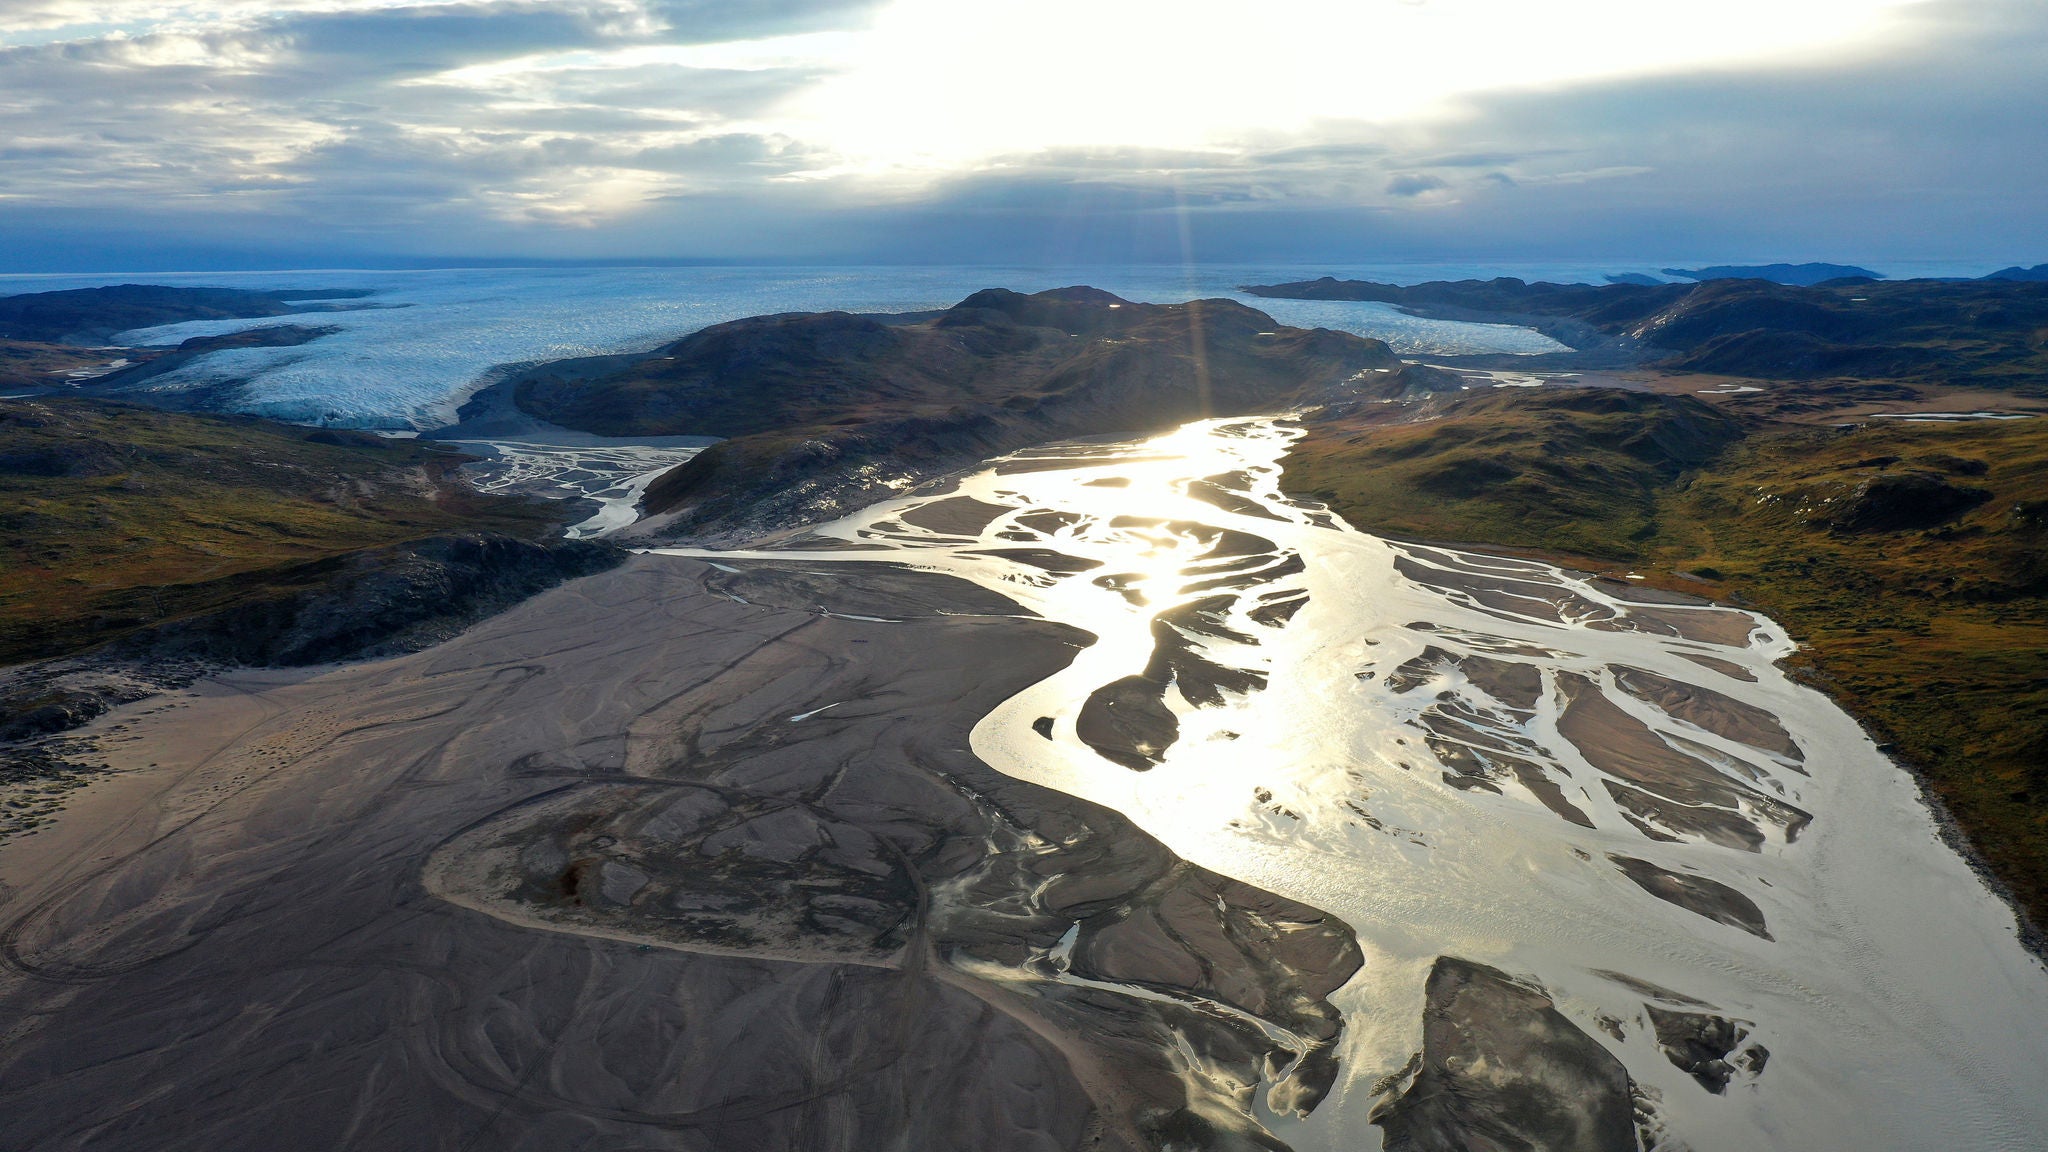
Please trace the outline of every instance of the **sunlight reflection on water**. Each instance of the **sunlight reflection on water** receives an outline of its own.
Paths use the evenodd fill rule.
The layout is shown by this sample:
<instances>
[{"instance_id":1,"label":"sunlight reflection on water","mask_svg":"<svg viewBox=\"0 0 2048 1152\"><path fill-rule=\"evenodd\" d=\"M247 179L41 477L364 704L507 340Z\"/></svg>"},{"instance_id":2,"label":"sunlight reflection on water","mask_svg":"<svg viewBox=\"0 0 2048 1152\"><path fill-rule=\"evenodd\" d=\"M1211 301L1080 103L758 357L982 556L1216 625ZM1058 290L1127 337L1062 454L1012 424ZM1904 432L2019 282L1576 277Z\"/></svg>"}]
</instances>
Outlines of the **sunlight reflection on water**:
<instances>
[{"instance_id":1,"label":"sunlight reflection on water","mask_svg":"<svg viewBox=\"0 0 2048 1152\"><path fill-rule=\"evenodd\" d=\"M1357 931L1368 963L1336 999L1346 1018L1344 1082L1311 1117L1270 1121L1298 1149L1375 1146L1372 1088L1418 1049L1423 981L1435 956L1458 955L1539 980L1566 1015L1623 1061L1671 1130L1698 1149L2020 1147L2048 1125L2048 979L2018 945L2011 916L1941 842L1911 783L1840 710L1775 667L1793 647L1769 620L1706 605L1649 604L1548 566L1382 541L1280 494L1278 462L1295 434L1272 420L1215 420L1142 442L1042 448L999 460L947 490L895 499L814 531L820 539L886 546L879 552L781 550L720 556L896 563L962 576L1098 638L1068 668L1007 701L975 728L974 750L1003 771L1119 809L1191 861L1335 912ZM1747 1024L1771 1053L1768 1069L1712 1096L1666 1059L1644 1022L1645 995L1607 972L1677 990ZM1612 855L1715 881L1753 902L1770 938L1656 898L1609 862ZM1133 724L1088 723L1135 699Z\"/></svg>"}]
</instances>

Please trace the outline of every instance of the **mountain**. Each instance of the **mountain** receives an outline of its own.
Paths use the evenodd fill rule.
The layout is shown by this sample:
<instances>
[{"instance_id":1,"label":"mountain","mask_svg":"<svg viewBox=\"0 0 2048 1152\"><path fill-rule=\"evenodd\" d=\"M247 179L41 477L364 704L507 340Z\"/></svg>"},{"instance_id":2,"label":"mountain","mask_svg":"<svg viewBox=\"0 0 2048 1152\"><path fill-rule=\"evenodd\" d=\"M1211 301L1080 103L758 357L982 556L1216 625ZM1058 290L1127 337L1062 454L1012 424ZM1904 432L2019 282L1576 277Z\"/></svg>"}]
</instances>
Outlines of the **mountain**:
<instances>
[{"instance_id":1,"label":"mountain","mask_svg":"<svg viewBox=\"0 0 2048 1152\"><path fill-rule=\"evenodd\" d=\"M187 321L267 317L306 312L342 310L348 306L309 302L361 298L372 294L366 290L315 289L259 292L239 289L128 284L116 286L0 296L0 339L55 344L104 344L115 335L125 331Z\"/></svg>"},{"instance_id":2,"label":"mountain","mask_svg":"<svg viewBox=\"0 0 2048 1152\"><path fill-rule=\"evenodd\" d=\"M1866 280L1883 280L1883 274L1860 267L1825 263L1775 263L1764 265L1726 265L1693 269L1663 268L1664 274L1699 281L1730 279L1756 279L1797 286L1810 286L1831 280L1845 279Z\"/></svg>"},{"instance_id":3,"label":"mountain","mask_svg":"<svg viewBox=\"0 0 2048 1152\"><path fill-rule=\"evenodd\" d=\"M516 384L516 403L529 414L575 429L610 435L702 434L728 438L649 487L644 506L652 513L679 511L694 530L730 530L742 521L793 523L844 508L907 476L925 476L1032 444L1069 437L1152 432L1206 416L1285 410L1323 389L1377 369L1397 392L1416 382L1398 378L1402 364L1384 343L1332 331L1290 328L1228 299L1161 306L1130 302L1093 288L1074 287L1030 295L987 289L936 315L876 318L835 312L758 317L710 327L619 368L606 360L587 373L574 361L534 370Z\"/></svg>"},{"instance_id":4,"label":"mountain","mask_svg":"<svg viewBox=\"0 0 2048 1152\"><path fill-rule=\"evenodd\" d=\"M1276 298L1383 301L1431 317L1536 325L1576 349L1619 348L1669 370L1788 380L1847 377L1963 384L2048 395L2048 345L2039 334L2048 327L2048 284L2007 281L1882 281L1793 286L1752 279L1666 285L1558 285L1505 278L1402 286L1325 278L1319 280L1245 287L1250 294Z\"/></svg>"},{"instance_id":5,"label":"mountain","mask_svg":"<svg viewBox=\"0 0 2048 1152\"><path fill-rule=\"evenodd\" d=\"M2005 268L1987 275L1980 279L1987 280L2031 282L2041 282L2048 281L2048 264L2041 264L2028 268L2017 266Z\"/></svg>"}]
</instances>

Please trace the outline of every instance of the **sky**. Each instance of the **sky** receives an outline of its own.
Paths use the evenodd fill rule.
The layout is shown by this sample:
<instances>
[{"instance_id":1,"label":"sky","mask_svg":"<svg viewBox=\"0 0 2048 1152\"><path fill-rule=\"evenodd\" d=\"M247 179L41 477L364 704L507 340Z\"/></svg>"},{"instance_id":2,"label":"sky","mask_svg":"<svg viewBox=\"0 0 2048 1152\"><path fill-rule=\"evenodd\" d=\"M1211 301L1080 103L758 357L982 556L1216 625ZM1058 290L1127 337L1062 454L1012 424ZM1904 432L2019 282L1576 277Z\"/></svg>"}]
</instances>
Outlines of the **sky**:
<instances>
[{"instance_id":1,"label":"sky","mask_svg":"<svg viewBox=\"0 0 2048 1152\"><path fill-rule=\"evenodd\" d=\"M2035 264L2048 258L2048 0L1031 0L0 0L0 272L432 265L463 262L693 260L962 263L1805 260Z\"/></svg>"}]
</instances>

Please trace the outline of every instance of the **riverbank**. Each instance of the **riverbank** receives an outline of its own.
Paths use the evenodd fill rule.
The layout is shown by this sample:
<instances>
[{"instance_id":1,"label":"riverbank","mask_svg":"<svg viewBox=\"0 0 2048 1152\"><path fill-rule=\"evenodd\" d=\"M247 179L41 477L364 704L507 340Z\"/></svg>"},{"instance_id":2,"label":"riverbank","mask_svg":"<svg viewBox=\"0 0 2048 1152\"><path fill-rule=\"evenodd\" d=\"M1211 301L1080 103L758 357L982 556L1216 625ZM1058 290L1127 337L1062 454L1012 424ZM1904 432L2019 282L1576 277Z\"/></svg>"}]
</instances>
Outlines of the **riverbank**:
<instances>
[{"instance_id":1,"label":"riverbank","mask_svg":"<svg viewBox=\"0 0 2048 1152\"><path fill-rule=\"evenodd\" d=\"M1784 623L1804 646L1791 665L1844 703L1921 776L1992 875L2036 927L2048 913L2048 765L2048 623L2038 509L2048 498L2048 420L1871 423L1840 429L1718 419L1714 437L1677 435L1676 399L1499 390L1439 406L1412 423L1385 412L1372 424L1348 417L1306 423L1307 437L1287 462L1289 490L1328 503L1362 529L1473 545L1570 554L1572 564L1756 605ZM1477 444L1491 473L1474 474L1461 461ZM1557 453L1554 444L1595 440L1605 448Z\"/></svg>"}]
</instances>

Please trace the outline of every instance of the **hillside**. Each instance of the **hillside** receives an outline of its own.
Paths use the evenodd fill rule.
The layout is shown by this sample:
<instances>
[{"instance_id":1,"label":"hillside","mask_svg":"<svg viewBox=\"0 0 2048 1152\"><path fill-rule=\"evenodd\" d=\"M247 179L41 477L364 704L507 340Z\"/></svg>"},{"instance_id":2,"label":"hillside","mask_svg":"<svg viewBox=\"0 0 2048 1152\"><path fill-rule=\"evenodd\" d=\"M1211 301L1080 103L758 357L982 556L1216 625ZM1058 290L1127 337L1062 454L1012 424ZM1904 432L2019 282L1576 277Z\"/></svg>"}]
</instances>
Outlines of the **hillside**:
<instances>
[{"instance_id":1,"label":"hillside","mask_svg":"<svg viewBox=\"0 0 2048 1152\"><path fill-rule=\"evenodd\" d=\"M2048 284L2015 280L1842 282L1797 287L1755 279L1713 279L1694 285L1559 285L1506 278L1403 286L1324 278L1315 281L1246 287L1249 293L1273 298L1376 301L1443 318L1532 324L1577 349L1624 343L1639 349L1642 360L1669 370L1780 380L1812 380L1839 377L1915 381L2002 389L2033 396L2048 395Z\"/></svg>"},{"instance_id":2,"label":"hillside","mask_svg":"<svg viewBox=\"0 0 2048 1152\"><path fill-rule=\"evenodd\" d=\"M2048 920L2048 420L1889 424L1834 430L1718 419L1700 403L1585 390L1494 390L1433 402L1414 424L1350 416L1307 424L1309 434L1285 463L1289 490L1326 502L1362 530L1573 555L1585 566L1630 568L1666 585L1746 600L1781 621L1806 648L1795 660L1920 771L1982 857L2037 921Z\"/></svg>"},{"instance_id":3,"label":"hillside","mask_svg":"<svg viewBox=\"0 0 2048 1152\"><path fill-rule=\"evenodd\" d=\"M1382 342L1329 331L1288 328L1257 311L1223 299L1165 306L1129 302L1092 288L1070 288L1031 295L988 289L933 317L879 319L834 312L761 317L713 326L617 370L594 374L541 368L518 383L518 407L555 424L607 435L702 434L729 438L655 483L644 502L650 512L682 510L697 531L796 521L831 514L906 476L924 475L1049 439L1154 431L1212 414L1279 410L1370 369L1396 376L1401 363Z\"/></svg>"},{"instance_id":4,"label":"hillside","mask_svg":"<svg viewBox=\"0 0 2048 1152\"><path fill-rule=\"evenodd\" d=\"M1738 423L1700 400L1646 393L1585 389L1489 389L1449 394L1400 412L1403 422L1384 424L1357 419L1312 422L1310 436L1285 460L1288 487L1333 505L1357 524L1415 538L1469 540L1621 558L1656 532L1659 495L1685 472L1710 461L1744 435Z\"/></svg>"},{"instance_id":5,"label":"hillside","mask_svg":"<svg viewBox=\"0 0 2048 1152\"><path fill-rule=\"evenodd\" d=\"M372 294L364 290L328 289L259 291L223 288L128 284L124 285L0 296L0 339L57 344L100 344L121 332L185 321L253 318L322 311L334 311L351 306L315 302L362 298Z\"/></svg>"},{"instance_id":6,"label":"hillside","mask_svg":"<svg viewBox=\"0 0 2048 1152\"><path fill-rule=\"evenodd\" d=\"M368 296L364 290L325 289L258 292L238 289L149 285L115 286L0 296L0 389L53 389L75 382L65 374L74 371L98 372L93 387L135 382L168 371L205 352L221 348L300 343L326 333L329 329L288 326L220 336L196 337L172 351L104 347L119 334L136 329L197 320L248 319L346 310L370 305L333 303ZM117 360L127 367L112 371Z\"/></svg>"},{"instance_id":7,"label":"hillside","mask_svg":"<svg viewBox=\"0 0 2048 1152\"><path fill-rule=\"evenodd\" d=\"M69 399L0 403L0 665L59 655L224 609L249 611L251 605L318 586L334 575L338 559L447 533L486 533L522 541L551 535L567 513L563 506L479 495L452 473L464 458L415 442L240 418L189 416L112 403ZM259 643L231 654L264 663Z\"/></svg>"}]
</instances>

